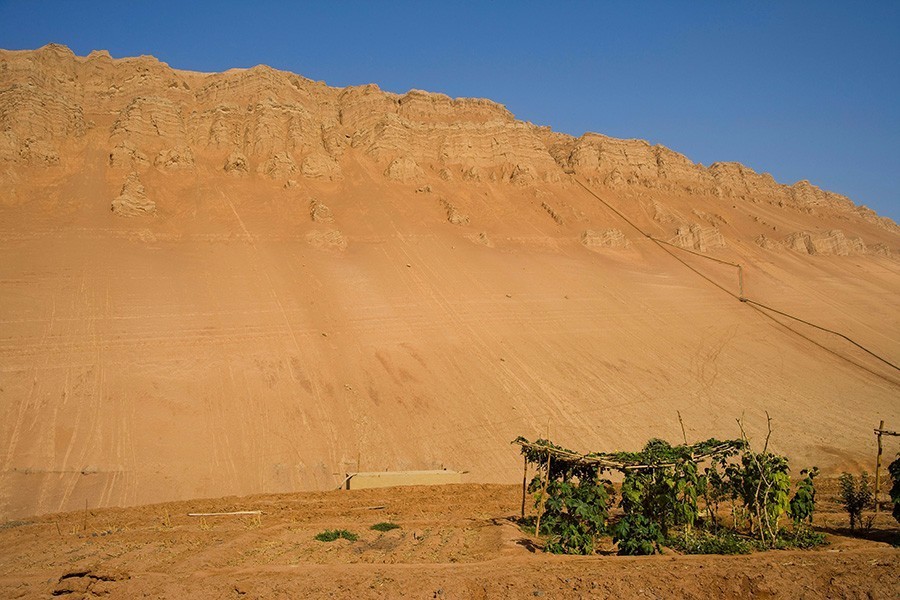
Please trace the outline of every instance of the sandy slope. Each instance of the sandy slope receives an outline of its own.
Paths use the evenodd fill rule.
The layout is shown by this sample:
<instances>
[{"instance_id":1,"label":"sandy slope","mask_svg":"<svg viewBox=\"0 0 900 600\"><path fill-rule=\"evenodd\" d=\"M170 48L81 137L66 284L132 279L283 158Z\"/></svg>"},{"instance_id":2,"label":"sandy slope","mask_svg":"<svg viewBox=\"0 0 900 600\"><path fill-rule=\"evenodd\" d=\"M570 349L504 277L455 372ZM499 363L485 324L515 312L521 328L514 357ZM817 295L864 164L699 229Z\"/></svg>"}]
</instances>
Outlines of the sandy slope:
<instances>
[{"instance_id":1,"label":"sandy slope","mask_svg":"<svg viewBox=\"0 0 900 600\"><path fill-rule=\"evenodd\" d=\"M774 420L773 446L797 463L837 471L870 462L875 423L900 423L900 373L845 342L797 323L790 332L688 270L575 182L576 177L649 234L743 266L746 296L839 330L896 364L900 355L900 236L896 225L806 184L786 187L729 166L706 170L641 142L566 138L518 121L487 100L452 103L420 92L398 98L369 88L341 90L264 68L210 75L174 71L152 59L79 58L52 47L33 53L2 53L0 111L7 145L0 168L0 516L8 518L84 507L121 506L196 497L333 488L347 471L434 468L467 469L473 482L514 482L521 468L510 439L546 435L579 450L635 448L651 436L679 439L678 410L691 438L735 437L741 414L758 442L768 410ZM684 253L685 261L736 294L736 269ZM111 210L117 197L132 208L145 205L122 185L135 172L153 207L128 218ZM241 151L250 165L243 175L225 171L232 153ZM612 228L622 237L596 237ZM328 208L313 214L312 199Z\"/></svg>"}]
</instances>

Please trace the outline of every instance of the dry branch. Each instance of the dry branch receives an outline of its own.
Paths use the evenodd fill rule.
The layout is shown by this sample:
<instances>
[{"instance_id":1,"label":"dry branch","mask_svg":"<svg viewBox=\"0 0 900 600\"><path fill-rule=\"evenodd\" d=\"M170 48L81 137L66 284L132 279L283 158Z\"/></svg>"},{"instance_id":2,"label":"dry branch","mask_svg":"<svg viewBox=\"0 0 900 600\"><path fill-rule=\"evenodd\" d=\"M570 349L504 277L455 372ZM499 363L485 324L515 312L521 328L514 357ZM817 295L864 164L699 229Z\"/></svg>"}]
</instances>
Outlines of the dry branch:
<instances>
[{"instance_id":1,"label":"dry branch","mask_svg":"<svg viewBox=\"0 0 900 600\"><path fill-rule=\"evenodd\" d=\"M255 510L253 511L242 511L222 512L200 513L188 513L188 516L193 517L220 516L245 515L261 515L263 511Z\"/></svg>"}]
</instances>

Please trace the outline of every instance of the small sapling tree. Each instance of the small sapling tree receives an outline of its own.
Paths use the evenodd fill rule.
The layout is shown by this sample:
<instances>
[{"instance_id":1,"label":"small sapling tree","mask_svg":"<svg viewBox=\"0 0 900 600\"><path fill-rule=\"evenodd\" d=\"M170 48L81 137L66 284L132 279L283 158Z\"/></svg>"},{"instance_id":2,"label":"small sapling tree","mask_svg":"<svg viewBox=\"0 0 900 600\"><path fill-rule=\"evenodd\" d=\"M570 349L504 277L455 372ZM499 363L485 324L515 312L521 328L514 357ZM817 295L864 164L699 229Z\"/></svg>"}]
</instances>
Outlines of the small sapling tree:
<instances>
[{"instance_id":1,"label":"small sapling tree","mask_svg":"<svg viewBox=\"0 0 900 600\"><path fill-rule=\"evenodd\" d=\"M788 511L790 517L794 524L795 530L799 529L804 524L811 524L815 508L816 498L814 479L818 474L818 468L814 467L810 470L802 469L801 474L802 478L794 495L790 501Z\"/></svg>"},{"instance_id":2,"label":"small sapling tree","mask_svg":"<svg viewBox=\"0 0 900 600\"><path fill-rule=\"evenodd\" d=\"M771 546L777 541L779 520L788 508L789 500L790 482L788 461L785 457L766 452L759 454L748 451L741 455L740 464L732 464L727 467L726 474L730 481L734 492L744 505L749 513L751 521L751 530L758 534L761 541Z\"/></svg>"},{"instance_id":3,"label":"small sapling tree","mask_svg":"<svg viewBox=\"0 0 900 600\"><path fill-rule=\"evenodd\" d=\"M845 472L840 476L839 481L842 502L845 509L849 515L851 531L863 525L862 518L863 510L872 503L874 497L873 492L869 485L869 477L867 472L863 471L858 479L849 473Z\"/></svg>"},{"instance_id":4,"label":"small sapling tree","mask_svg":"<svg viewBox=\"0 0 900 600\"><path fill-rule=\"evenodd\" d=\"M705 469L704 474L699 480L699 488L703 498L706 509L707 517L714 531L718 531L719 525L718 513L721 502L730 496L731 489L727 479L723 476L723 472L727 466L727 458L720 458Z\"/></svg>"},{"instance_id":5,"label":"small sapling tree","mask_svg":"<svg viewBox=\"0 0 900 600\"><path fill-rule=\"evenodd\" d=\"M740 498L749 514L751 523L751 532L755 531L759 536L762 543L773 548L778 542L779 520L789 507L790 480L788 458L767 451L772 431L770 418L767 413L767 434L762 452L757 453L752 451L741 420L737 420L745 447L738 464L729 464L725 469L734 497Z\"/></svg>"}]
</instances>

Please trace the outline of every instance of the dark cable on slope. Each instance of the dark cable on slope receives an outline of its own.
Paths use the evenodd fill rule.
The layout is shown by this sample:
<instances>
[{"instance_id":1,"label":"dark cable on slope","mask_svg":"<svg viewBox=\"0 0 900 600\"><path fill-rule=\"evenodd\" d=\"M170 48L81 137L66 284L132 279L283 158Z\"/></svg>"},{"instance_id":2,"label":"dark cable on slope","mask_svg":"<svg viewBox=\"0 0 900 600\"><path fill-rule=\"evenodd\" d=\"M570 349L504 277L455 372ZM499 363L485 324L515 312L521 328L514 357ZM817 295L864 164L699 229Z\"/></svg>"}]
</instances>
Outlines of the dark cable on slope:
<instances>
[{"instance_id":1,"label":"dark cable on slope","mask_svg":"<svg viewBox=\"0 0 900 600\"><path fill-rule=\"evenodd\" d=\"M875 358L896 370L900 371L900 367L881 357L842 333L823 327L781 311L761 303L755 301L744 297L743 301L749 304L755 305L820 330L837 335Z\"/></svg>"},{"instance_id":2,"label":"dark cable on slope","mask_svg":"<svg viewBox=\"0 0 900 600\"><path fill-rule=\"evenodd\" d=\"M677 256L663 245L676 246L656 238L645 232L637 225L622 213L608 203L574 176L571 178L584 189L641 234L652 241L664 251L690 270L724 292L743 303L747 303L758 312L772 319L772 317L762 312L760 307L826 332L839 336L895 370L900 371L900 367L873 352L844 334L825 327L820 326L800 318L778 310L745 297L742 289L740 294L736 294L713 280ZM678 248L702 257L742 269L740 265L704 255L682 248ZM793 329L787 327L788 330L827 350L828 349ZM873 374L875 373L864 367L830 350L828 351ZM888 381L894 382L881 376L880 377Z\"/></svg>"}]
</instances>

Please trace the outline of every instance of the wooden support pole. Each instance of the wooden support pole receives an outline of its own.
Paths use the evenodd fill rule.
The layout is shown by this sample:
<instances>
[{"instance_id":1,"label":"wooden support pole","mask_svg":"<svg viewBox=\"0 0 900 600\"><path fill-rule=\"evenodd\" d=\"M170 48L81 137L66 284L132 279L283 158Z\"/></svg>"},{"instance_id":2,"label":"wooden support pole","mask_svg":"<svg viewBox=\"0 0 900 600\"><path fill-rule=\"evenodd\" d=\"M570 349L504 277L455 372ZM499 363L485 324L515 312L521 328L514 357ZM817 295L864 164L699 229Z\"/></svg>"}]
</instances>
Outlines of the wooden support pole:
<instances>
[{"instance_id":1,"label":"wooden support pole","mask_svg":"<svg viewBox=\"0 0 900 600\"><path fill-rule=\"evenodd\" d=\"M523 456L524 467L523 476L522 487L521 510L521 518L524 519L525 515L526 494L527 488L527 473L528 465L527 456Z\"/></svg>"},{"instance_id":2,"label":"wooden support pole","mask_svg":"<svg viewBox=\"0 0 900 600\"><path fill-rule=\"evenodd\" d=\"M876 434L877 442L877 451L875 473L875 489L874 493L875 509L876 516L880 510L879 494L880 488L880 473L882 453L882 431L884 428L884 420L881 420Z\"/></svg>"},{"instance_id":3,"label":"wooden support pole","mask_svg":"<svg viewBox=\"0 0 900 600\"><path fill-rule=\"evenodd\" d=\"M535 531L535 539L539 539L540 524L541 518L544 511L544 507L546 500L546 492L550 476L550 467L551 453L548 447L547 456L547 461L544 480L541 493L541 504L540 509L537 515Z\"/></svg>"}]
</instances>

